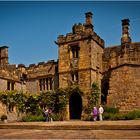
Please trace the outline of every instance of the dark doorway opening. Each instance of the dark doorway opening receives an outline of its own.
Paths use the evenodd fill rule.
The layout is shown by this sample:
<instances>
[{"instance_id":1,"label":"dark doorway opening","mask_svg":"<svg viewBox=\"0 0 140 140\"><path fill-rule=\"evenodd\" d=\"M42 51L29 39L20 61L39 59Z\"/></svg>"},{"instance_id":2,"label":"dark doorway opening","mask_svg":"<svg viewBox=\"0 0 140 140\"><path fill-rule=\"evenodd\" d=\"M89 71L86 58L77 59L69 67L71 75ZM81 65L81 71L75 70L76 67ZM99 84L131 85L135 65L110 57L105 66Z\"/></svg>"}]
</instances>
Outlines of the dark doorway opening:
<instances>
[{"instance_id":1,"label":"dark doorway opening","mask_svg":"<svg viewBox=\"0 0 140 140\"><path fill-rule=\"evenodd\" d=\"M69 107L70 115L70 119L81 119L82 107L82 99L80 95L78 94L80 93L74 93L70 96L69 103Z\"/></svg>"},{"instance_id":2,"label":"dark doorway opening","mask_svg":"<svg viewBox=\"0 0 140 140\"><path fill-rule=\"evenodd\" d=\"M109 87L110 71L109 71L105 73L101 82L101 92L102 90L101 103L103 104L107 104L107 99Z\"/></svg>"}]
</instances>

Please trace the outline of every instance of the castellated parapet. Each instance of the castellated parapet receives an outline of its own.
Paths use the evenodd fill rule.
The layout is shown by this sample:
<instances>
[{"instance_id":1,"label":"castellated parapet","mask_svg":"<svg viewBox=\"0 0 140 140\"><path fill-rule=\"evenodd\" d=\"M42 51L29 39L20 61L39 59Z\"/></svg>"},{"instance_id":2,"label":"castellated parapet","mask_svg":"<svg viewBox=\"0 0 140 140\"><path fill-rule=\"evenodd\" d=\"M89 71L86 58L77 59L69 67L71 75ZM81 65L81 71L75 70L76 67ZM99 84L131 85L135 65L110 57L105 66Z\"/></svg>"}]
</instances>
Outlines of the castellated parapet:
<instances>
[{"instance_id":1,"label":"castellated parapet","mask_svg":"<svg viewBox=\"0 0 140 140\"><path fill-rule=\"evenodd\" d=\"M67 33L66 36L62 35L59 35L56 43L59 45L62 44L69 44L67 43L78 41L87 39L91 39L93 40L102 47L104 48L104 40L102 39L94 32L92 22L92 13L90 12L86 13L85 12L86 18L86 23L82 24L81 23L77 24L74 24L72 28L72 32L71 33Z\"/></svg>"},{"instance_id":2,"label":"castellated parapet","mask_svg":"<svg viewBox=\"0 0 140 140\"><path fill-rule=\"evenodd\" d=\"M130 23L129 19L126 19L122 20L122 30L121 45L109 47L104 49L103 60L103 64L104 72L114 68L119 67L122 65L127 64L132 65L130 64L135 65L140 65L140 42L136 42L132 43L131 40L131 38L129 32L129 21Z\"/></svg>"},{"instance_id":3,"label":"castellated parapet","mask_svg":"<svg viewBox=\"0 0 140 140\"><path fill-rule=\"evenodd\" d=\"M57 42L57 44L64 44L77 41L84 40L89 38L92 39L97 42L100 46L104 47L104 40L99 37L95 32L89 33L86 32L85 25L80 25L82 24L78 25L76 23L73 27L73 32L71 33L69 33L65 36L63 35L59 35Z\"/></svg>"},{"instance_id":4,"label":"castellated parapet","mask_svg":"<svg viewBox=\"0 0 140 140\"><path fill-rule=\"evenodd\" d=\"M124 50L122 50L121 46L115 46L107 48L104 49L103 60L103 66L104 72L109 71L107 70L115 68L117 67L121 67L119 66L127 64L130 65L140 65L140 42L134 42L136 43L132 43L125 49L125 53Z\"/></svg>"},{"instance_id":5,"label":"castellated parapet","mask_svg":"<svg viewBox=\"0 0 140 140\"><path fill-rule=\"evenodd\" d=\"M42 77L46 75L55 75L56 70L55 72L56 67L55 69L56 65L57 67L57 62L53 61L55 60L50 60L47 62L40 62L37 64L30 64L29 67L26 68L26 70L28 74L28 79L33 79L38 77Z\"/></svg>"}]
</instances>

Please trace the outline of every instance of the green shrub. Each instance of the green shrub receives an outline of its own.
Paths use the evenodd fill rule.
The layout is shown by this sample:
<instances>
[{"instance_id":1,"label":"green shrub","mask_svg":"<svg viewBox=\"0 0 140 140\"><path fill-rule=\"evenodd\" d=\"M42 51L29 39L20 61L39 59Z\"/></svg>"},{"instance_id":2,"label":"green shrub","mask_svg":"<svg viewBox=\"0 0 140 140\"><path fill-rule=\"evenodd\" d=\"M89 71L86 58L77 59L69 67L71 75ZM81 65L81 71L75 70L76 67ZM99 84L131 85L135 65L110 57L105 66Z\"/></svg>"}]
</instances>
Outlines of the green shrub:
<instances>
[{"instance_id":1,"label":"green shrub","mask_svg":"<svg viewBox=\"0 0 140 140\"><path fill-rule=\"evenodd\" d=\"M22 119L23 122L34 122L45 121L45 117L41 116L43 115L38 116L34 115L25 115L27 116L23 116Z\"/></svg>"},{"instance_id":2,"label":"green shrub","mask_svg":"<svg viewBox=\"0 0 140 140\"><path fill-rule=\"evenodd\" d=\"M93 116L92 115L88 115L85 119L85 121L93 121Z\"/></svg>"},{"instance_id":3,"label":"green shrub","mask_svg":"<svg viewBox=\"0 0 140 140\"><path fill-rule=\"evenodd\" d=\"M132 120L138 118L140 118L140 111L136 110L133 111L126 114L125 115L125 119L128 120Z\"/></svg>"},{"instance_id":4,"label":"green shrub","mask_svg":"<svg viewBox=\"0 0 140 140\"><path fill-rule=\"evenodd\" d=\"M123 114L117 113L116 115L115 113L112 120L125 120L125 115Z\"/></svg>"},{"instance_id":5,"label":"green shrub","mask_svg":"<svg viewBox=\"0 0 140 140\"><path fill-rule=\"evenodd\" d=\"M106 113L110 113L114 114L119 113L119 109L118 108L108 107L104 107L104 109Z\"/></svg>"},{"instance_id":6,"label":"green shrub","mask_svg":"<svg viewBox=\"0 0 140 140\"><path fill-rule=\"evenodd\" d=\"M103 115L103 119L106 120L125 120L125 118L123 114L115 113L117 114L109 113L104 113Z\"/></svg>"},{"instance_id":7,"label":"green shrub","mask_svg":"<svg viewBox=\"0 0 140 140\"><path fill-rule=\"evenodd\" d=\"M106 120L113 120L114 114L112 113L106 113L106 111L103 115L103 119Z\"/></svg>"},{"instance_id":8,"label":"green shrub","mask_svg":"<svg viewBox=\"0 0 140 140\"><path fill-rule=\"evenodd\" d=\"M130 112L134 114L136 118L140 118L140 110L133 110L135 111Z\"/></svg>"},{"instance_id":9,"label":"green shrub","mask_svg":"<svg viewBox=\"0 0 140 140\"><path fill-rule=\"evenodd\" d=\"M114 110L112 111L112 109L110 110L109 111L109 112L113 112L114 113L110 113L106 112L103 114L103 119L106 120L131 120L135 119L140 118L140 111L136 110L134 110L134 111L123 114L121 113L115 113Z\"/></svg>"},{"instance_id":10,"label":"green shrub","mask_svg":"<svg viewBox=\"0 0 140 140\"><path fill-rule=\"evenodd\" d=\"M64 118L63 114L59 113L56 113L52 114L52 117L53 121L63 121L64 120L63 116Z\"/></svg>"}]
</instances>

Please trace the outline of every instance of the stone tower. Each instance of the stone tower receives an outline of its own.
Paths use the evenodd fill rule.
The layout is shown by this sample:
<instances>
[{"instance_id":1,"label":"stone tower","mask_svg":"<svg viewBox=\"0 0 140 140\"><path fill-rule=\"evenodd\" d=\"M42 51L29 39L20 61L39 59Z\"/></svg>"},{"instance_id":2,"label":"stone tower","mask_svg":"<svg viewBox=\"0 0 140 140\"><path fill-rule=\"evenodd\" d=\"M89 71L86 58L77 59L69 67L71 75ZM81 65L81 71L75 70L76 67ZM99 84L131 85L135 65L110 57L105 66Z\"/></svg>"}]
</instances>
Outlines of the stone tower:
<instances>
[{"instance_id":1,"label":"stone tower","mask_svg":"<svg viewBox=\"0 0 140 140\"><path fill-rule=\"evenodd\" d=\"M8 64L8 47L7 46L3 46L1 47L0 48L0 66L4 66Z\"/></svg>"},{"instance_id":2,"label":"stone tower","mask_svg":"<svg viewBox=\"0 0 140 140\"><path fill-rule=\"evenodd\" d=\"M93 82L98 82L99 86L100 85L102 76L102 57L104 46L104 41L94 32L92 22L92 12L87 12L89 13L85 13L86 19L86 23L84 24L78 23L80 24L75 24L72 28L72 32L67 34L66 36L61 35L59 36L58 37L57 43L59 48L59 61L58 65L59 81L59 88L63 88L74 85L77 85L84 93L83 97L80 97L80 95L72 95L72 96L69 101L70 119L78 119L82 116L81 115L77 116L77 118L72 115L73 113L78 112L79 108L80 108L82 113L82 108L87 102L86 97L91 91L91 86ZM75 106L76 103L78 107Z\"/></svg>"}]
</instances>

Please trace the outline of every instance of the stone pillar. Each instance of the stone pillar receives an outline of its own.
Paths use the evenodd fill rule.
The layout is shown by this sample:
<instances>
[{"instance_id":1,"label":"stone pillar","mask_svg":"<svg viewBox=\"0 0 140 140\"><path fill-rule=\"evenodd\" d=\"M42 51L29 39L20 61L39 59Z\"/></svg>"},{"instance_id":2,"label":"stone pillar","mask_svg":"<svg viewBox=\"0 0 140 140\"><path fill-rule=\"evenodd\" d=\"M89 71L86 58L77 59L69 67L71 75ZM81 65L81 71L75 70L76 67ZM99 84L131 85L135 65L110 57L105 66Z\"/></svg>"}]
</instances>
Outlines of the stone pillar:
<instances>
[{"instance_id":1,"label":"stone pillar","mask_svg":"<svg viewBox=\"0 0 140 140\"><path fill-rule=\"evenodd\" d=\"M70 116L69 109L69 102L66 107L66 120L70 120Z\"/></svg>"},{"instance_id":2,"label":"stone pillar","mask_svg":"<svg viewBox=\"0 0 140 140\"><path fill-rule=\"evenodd\" d=\"M48 78L48 90L50 90L50 78Z\"/></svg>"}]
</instances>

